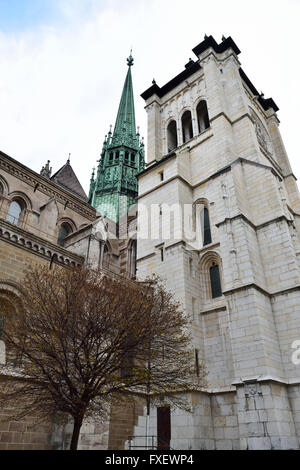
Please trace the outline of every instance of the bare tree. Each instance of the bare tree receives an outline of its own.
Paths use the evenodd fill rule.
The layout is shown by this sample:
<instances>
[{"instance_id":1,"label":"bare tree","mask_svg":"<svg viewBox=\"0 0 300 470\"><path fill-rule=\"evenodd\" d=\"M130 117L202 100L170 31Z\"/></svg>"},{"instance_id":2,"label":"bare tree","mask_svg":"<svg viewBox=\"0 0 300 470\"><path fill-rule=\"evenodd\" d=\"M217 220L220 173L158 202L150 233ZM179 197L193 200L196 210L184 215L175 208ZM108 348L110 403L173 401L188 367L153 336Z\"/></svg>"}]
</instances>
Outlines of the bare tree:
<instances>
[{"instance_id":1,"label":"bare tree","mask_svg":"<svg viewBox=\"0 0 300 470\"><path fill-rule=\"evenodd\" d=\"M14 419L33 414L41 419L47 419L59 412L71 416L74 421L71 449L77 449L80 430L84 419L91 416L95 418L104 416L112 400L119 400L129 392L144 394L148 399L166 395L175 402L178 394L198 386L203 380L203 368L195 374L195 363L188 332L188 320L172 297L157 278L145 283L139 283L120 278L105 276L88 268L66 269L56 268L51 271L47 268L36 267L27 270L18 307L15 311L7 311L3 337L10 355L22 358L18 380L8 381L0 392L0 403L11 404L18 412Z\"/></svg>"}]
</instances>

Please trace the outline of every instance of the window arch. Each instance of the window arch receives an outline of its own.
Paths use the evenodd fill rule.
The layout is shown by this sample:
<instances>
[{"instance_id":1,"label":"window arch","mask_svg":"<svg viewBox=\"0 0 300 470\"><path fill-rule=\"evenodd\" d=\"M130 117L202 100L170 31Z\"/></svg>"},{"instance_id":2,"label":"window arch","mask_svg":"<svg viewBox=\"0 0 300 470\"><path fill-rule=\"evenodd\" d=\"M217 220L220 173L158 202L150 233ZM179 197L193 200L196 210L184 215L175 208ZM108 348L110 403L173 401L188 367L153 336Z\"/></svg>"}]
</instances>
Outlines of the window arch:
<instances>
[{"instance_id":1,"label":"window arch","mask_svg":"<svg viewBox=\"0 0 300 470\"><path fill-rule=\"evenodd\" d=\"M72 229L70 225L67 223L65 222L61 224L58 236L57 244L60 246L64 247L65 243L65 239L68 238L66 237L72 233Z\"/></svg>"},{"instance_id":2,"label":"window arch","mask_svg":"<svg viewBox=\"0 0 300 470\"><path fill-rule=\"evenodd\" d=\"M188 141L193 138L193 131L192 120L192 116L190 111L185 111L185 112L182 117L182 127L183 143L187 142Z\"/></svg>"},{"instance_id":3,"label":"window arch","mask_svg":"<svg viewBox=\"0 0 300 470\"><path fill-rule=\"evenodd\" d=\"M170 152L178 147L177 127L176 121L174 120L172 120L169 124L167 128L167 135L168 149L168 153L170 153Z\"/></svg>"},{"instance_id":4,"label":"window arch","mask_svg":"<svg viewBox=\"0 0 300 470\"><path fill-rule=\"evenodd\" d=\"M205 199L201 198L193 203L193 230L196 235L198 243L199 248L203 248L202 247L212 243L212 237L211 230L209 208L208 210L209 202Z\"/></svg>"},{"instance_id":5,"label":"window arch","mask_svg":"<svg viewBox=\"0 0 300 470\"><path fill-rule=\"evenodd\" d=\"M25 206L24 202L19 199L14 199L10 204L6 219L9 222L15 225L19 225L21 221L23 213L24 213Z\"/></svg>"},{"instance_id":6,"label":"window arch","mask_svg":"<svg viewBox=\"0 0 300 470\"><path fill-rule=\"evenodd\" d=\"M210 127L209 117L208 112L207 105L206 101L202 100L198 104L196 109L199 133L203 132L205 130Z\"/></svg>"},{"instance_id":7,"label":"window arch","mask_svg":"<svg viewBox=\"0 0 300 470\"><path fill-rule=\"evenodd\" d=\"M206 300L210 299L214 299L222 296L222 264L221 259L216 252L208 252L202 256L200 263L200 273L201 293L201 297Z\"/></svg>"}]
</instances>

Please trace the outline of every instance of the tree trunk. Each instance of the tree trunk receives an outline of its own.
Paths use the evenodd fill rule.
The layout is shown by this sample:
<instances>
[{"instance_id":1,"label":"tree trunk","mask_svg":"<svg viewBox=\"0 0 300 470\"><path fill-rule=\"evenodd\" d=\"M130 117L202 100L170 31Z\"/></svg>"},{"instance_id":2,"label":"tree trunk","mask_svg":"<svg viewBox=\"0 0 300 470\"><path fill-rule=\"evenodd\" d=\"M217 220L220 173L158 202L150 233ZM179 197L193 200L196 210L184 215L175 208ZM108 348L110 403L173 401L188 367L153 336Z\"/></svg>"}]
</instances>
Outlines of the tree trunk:
<instances>
[{"instance_id":1,"label":"tree trunk","mask_svg":"<svg viewBox=\"0 0 300 470\"><path fill-rule=\"evenodd\" d=\"M77 450L80 432L83 420L84 419L80 417L76 417L75 419L74 417L74 424L72 438L71 443L70 450Z\"/></svg>"}]
</instances>

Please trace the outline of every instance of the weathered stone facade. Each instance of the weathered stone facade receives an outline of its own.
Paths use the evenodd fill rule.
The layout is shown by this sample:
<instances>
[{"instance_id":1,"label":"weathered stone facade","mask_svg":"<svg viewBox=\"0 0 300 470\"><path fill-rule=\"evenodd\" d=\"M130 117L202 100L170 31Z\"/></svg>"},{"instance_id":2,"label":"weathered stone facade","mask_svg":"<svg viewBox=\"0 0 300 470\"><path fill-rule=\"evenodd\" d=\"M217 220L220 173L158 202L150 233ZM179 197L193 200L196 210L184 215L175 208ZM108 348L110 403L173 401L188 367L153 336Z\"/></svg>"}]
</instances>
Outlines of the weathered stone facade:
<instances>
[{"instance_id":1,"label":"weathered stone facade","mask_svg":"<svg viewBox=\"0 0 300 470\"><path fill-rule=\"evenodd\" d=\"M171 417L171 448L180 449L299 449L300 368L292 362L292 343L300 338L300 256L299 246L300 200L297 186L278 128L277 107L273 100L259 95L241 68L238 58L240 52L230 37L219 45L210 37L194 49L199 62L190 62L183 73L161 88L155 84L143 94L148 115L148 165L139 178L140 225L145 226L152 206L159 203L171 206L176 213L172 221L170 238L164 237L163 231L169 221L164 209L151 225L162 226L158 236L138 239L138 277L142 278L154 272L162 276L193 320L193 343L207 369L208 389L199 392L194 413L189 415L173 413ZM194 207L195 231L201 231L201 223L197 217L197 207L206 207L209 213L212 242L205 245L188 238L184 229L183 205ZM223 294L212 299L210 268L218 266ZM205 100L210 125L201 130L197 105ZM169 125L173 120L176 124L178 146L170 145L176 140ZM191 117L188 139L185 131L187 110ZM156 432L156 410L152 410L152 433ZM141 427L136 427L136 436L142 432Z\"/></svg>"},{"instance_id":2,"label":"weathered stone facade","mask_svg":"<svg viewBox=\"0 0 300 470\"><path fill-rule=\"evenodd\" d=\"M26 264L36 262L69 266L86 263L95 268L107 269L113 275L135 276L136 245L139 280L155 272L163 278L192 320L193 344L199 360L203 360L207 371L207 386L187 397L192 406L192 414L177 409L171 413L171 449L300 449L300 366L292 362L293 342L300 339L300 200L297 185L280 135L276 103L260 95L241 68L238 58L240 51L230 37L218 45L210 35L193 50L198 60L188 62L183 72L161 88L156 83L143 94L148 115L148 147L146 169L139 174L138 209L133 207L130 214L117 224L99 214L81 197L49 176L47 167L38 175L4 154L0 155L0 300L17 294ZM85 423L81 434L80 449L105 449L144 448L147 418L144 403L137 398L124 406L112 409L110 423ZM0 448L69 448L71 426L40 429L37 436L25 423L2 423L0 414ZM17 225L6 219L12 200L22 201L22 214ZM157 410L152 407L148 432L153 446L157 446ZM64 239L64 246L57 245L62 224L67 224L71 229ZM140 230L136 241L137 225Z\"/></svg>"}]
</instances>

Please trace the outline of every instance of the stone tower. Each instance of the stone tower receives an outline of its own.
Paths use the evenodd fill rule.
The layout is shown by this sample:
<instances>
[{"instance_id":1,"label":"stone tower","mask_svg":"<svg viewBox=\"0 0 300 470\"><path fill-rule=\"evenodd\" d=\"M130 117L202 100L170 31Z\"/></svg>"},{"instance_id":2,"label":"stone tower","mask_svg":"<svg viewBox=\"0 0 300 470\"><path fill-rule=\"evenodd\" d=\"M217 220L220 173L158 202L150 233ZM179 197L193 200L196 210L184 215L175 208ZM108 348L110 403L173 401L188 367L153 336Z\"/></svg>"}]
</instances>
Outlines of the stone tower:
<instances>
[{"instance_id":1,"label":"stone tower","mask_svg":"<svg viewBox=\"0 0 300 470\"><path fill-rule=\"evenodd\" d=\"M211 35L204 40L192 50L198 59L189 61L182 72L161 88L155 83L142 94L148 115L148 142L147 167L139 176L139 227L151 227L147 237L144 232L138 241L138 277L143 278L155 272L164 278L192 320L192 331L196 363L203 359L207 370L207 386L189 396L194 413L171 412L171 428L163 432L170 437L171 448L179 449L299 449L300 427L300 367L292 356L300 336L300 202L298 188L279 131L278 108L274 101L258 92L241 67L238 57L241 51L230 37L218 44ZM152 409L150 435L157 435L159 410ZM145 435L145 418L141 417L134 436ZM154 210L159 203L161 210Z\"/></svg>"},{"instance_id":2,"label":"stone tower","mask_svg":"<svg viewBox=\"0 0 300 470\"><path fill-rule=\"evenodd\" d=\"M126 215L129 210L136 202L136 198L138 193L137 184L137 174L144 169L144 145L143 140L140 140L139 130L136 130L134 101L131 68L134 61L132 55L127 59L128 67L128 71L123 89L118 113L113 134L111 129L105 139L98 167L96 180L93 172L90 186L89 201L95 209L114 222L118 222L120 218Z\"/></svg>"}]
</instances>

